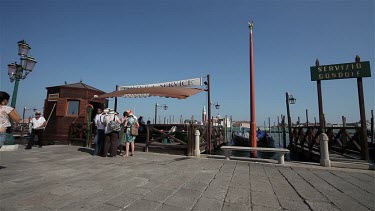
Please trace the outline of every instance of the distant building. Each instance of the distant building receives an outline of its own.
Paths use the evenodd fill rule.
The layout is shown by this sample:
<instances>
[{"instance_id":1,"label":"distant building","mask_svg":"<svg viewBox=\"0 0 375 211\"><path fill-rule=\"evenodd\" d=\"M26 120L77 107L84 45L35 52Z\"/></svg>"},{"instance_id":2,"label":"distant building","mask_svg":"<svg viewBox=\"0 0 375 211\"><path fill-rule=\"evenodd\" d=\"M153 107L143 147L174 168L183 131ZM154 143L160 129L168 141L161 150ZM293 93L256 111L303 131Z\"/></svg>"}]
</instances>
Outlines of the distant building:
<instances>
[{"instance_id":1,"label":"distant building","mask_svg":"<svg viewBox=\"0 0 375 211\"><path fill-rule=\"evenodd\" d=\"M233 127L244 128L250 128L250 122L248 121L234 121L233 123Z\"/></svg>"},{"instance_id":2,"label":"distant building","mask_svg":"<svg viewBox=\"0 0 375 211\"><path fill-rule=\"evenodd\" d=\"M203 123L207 121L207 117L206 110L205 106L203 106L202 115L202 121Z\"/></svg>"}]
</instances>

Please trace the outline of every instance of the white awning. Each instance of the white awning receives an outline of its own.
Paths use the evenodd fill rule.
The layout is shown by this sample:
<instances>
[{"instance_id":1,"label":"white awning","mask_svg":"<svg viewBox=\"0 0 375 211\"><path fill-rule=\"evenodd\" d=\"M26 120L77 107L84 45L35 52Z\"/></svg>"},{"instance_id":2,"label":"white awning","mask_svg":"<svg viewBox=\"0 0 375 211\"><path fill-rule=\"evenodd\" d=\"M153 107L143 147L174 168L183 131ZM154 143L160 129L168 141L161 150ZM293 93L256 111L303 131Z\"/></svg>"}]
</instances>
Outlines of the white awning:
<instances>
[{"instance_id":1,"label":"white awning","mask_svg":"<svg viewBox=\"0 0 375 211\"><path fill-rule=\"evenodd\" d=\"M116 91L112 92L98 96L98 98L110 98L117 97L134 98L138 98L156 96L169 98L186 99L186 98L194 95L202 91L204 91L204 89L198 88L176 87L148 87L144 88L138 88Z\"/></svg>"}]
</instances>

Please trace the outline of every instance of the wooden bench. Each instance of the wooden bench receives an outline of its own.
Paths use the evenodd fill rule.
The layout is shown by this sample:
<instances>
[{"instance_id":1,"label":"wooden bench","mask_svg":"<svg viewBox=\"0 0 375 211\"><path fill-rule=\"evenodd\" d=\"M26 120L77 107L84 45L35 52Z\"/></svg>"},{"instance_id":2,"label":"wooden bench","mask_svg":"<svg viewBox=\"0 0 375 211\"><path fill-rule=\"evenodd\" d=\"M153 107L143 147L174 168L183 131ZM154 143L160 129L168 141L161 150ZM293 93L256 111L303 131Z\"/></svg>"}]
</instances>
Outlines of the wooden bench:
<instances>
[{"instance_id":1,"label":"wooden bench","mask_svg":"<svg viewBox=\"0 0 375 211\"><path fill-rule=\"evenodd\" d=\"M229 160L230 158L230 152L233 151L253 151L270 152L274 152L278 154L278 163L280 164L284 164L284 155L287 153L289 153L289 150L287 149L273 148L252 147L233 146L222 146L221 149L225 152L225 156L226 160Z\"/></svg>"}]
</instances>

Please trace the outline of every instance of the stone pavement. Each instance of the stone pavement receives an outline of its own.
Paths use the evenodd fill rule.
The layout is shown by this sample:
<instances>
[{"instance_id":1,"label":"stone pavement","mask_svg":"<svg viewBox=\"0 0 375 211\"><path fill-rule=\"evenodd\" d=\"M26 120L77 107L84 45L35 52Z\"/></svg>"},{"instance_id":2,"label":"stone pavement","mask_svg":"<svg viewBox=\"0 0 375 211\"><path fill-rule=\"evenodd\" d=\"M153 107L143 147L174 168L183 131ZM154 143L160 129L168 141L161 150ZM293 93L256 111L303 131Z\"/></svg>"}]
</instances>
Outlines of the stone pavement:
<instances>
[{"instance_id":1,"label":"stone pavement","mask_svg":"<svg viewBox=\"0 0 375 211\"><path fill-rule=\"evenodd\" d=\"M325 169L313 166L288 164L284 166L280 165L240 161L200 158L151 153L137 152L134 157L125 158L121 157L105 158L90 155L87 149L74 146L47 146L42 148L34 148L28 151L21 149L9 152L0 152L0 177L1 181L0 196L0 210L107 210L264 210L374 210L375 201L375 176L374 171L337 169Z\"/></svg>"}]
</instances>

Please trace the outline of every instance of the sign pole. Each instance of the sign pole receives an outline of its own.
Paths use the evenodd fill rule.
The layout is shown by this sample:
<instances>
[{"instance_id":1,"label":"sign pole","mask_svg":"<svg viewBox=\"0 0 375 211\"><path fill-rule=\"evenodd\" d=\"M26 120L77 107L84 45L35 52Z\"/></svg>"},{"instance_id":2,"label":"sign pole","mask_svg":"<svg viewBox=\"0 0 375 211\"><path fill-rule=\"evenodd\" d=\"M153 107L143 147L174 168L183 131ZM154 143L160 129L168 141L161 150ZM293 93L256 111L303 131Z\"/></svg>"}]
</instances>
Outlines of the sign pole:
<instances>
[{"instance_id":1,"label":"sign pole","mask_svg":"<svg viewBox=\"0 0 375 211\"><path fill-rule=\"evenodd\" d=\"M249 136L250 142L250 147L257 147L256 128L256 123L255 102L255 89L254 66L254 62L253 53L254 55L253 48L253 35L252 37L253 22L251 22L250 24L249 22L250 36L250 86L250 112L251 110L250 119L250 132ZM257 152L252 152L250 153L251 157L256 158L257 156Z\"/></svg>"},{"instance_id":2,"label":"sign pole","mask_svg":"<svg viewBox=\"0 0 375 211\"><path fill-rule=\"evenodd\" d=\"M324 118L323 113L324 115L323 108L322 95L321 84L321 80L317 80L317 84L318 100L319 116L319 126L321 130L322 134L324 131L325 127ZM317 58L315 64L317 67L320 66L320 63L318 59Z\"/></svg>"},{"instance_id":3,"label":"sign pole","mask_svg":"<svg viewBox=\"0 0 375 211\"><path fill-rule=\"evenodd\" d=\"M361 141L362 139L361 146L361 155L364 160L369 160L368 146L367 137L366 118L365 112L364 95L363 88L362 77L360 77L358 78L357 79L358 94L359 102L360 116L361 124ZM357 55L355 59L355 62L358 63L360 62L360 57Z\"/></svg>"}]
</instances>

